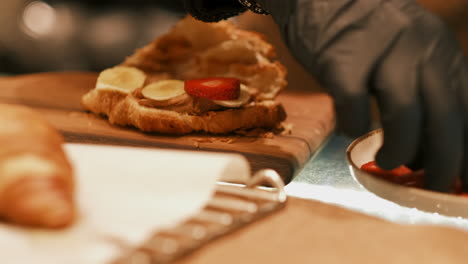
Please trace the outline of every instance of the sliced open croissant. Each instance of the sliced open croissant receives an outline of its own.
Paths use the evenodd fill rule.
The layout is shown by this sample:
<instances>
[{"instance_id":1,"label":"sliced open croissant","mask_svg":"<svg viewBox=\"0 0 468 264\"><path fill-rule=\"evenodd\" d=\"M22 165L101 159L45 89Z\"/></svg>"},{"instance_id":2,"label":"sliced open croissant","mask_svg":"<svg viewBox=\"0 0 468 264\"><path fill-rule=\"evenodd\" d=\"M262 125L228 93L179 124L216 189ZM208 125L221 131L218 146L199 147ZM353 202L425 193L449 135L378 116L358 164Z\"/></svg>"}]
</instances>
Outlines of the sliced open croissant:
<instances>
[{"instance_id":1,"label":"sliced open croissant","mask_svg":"<svg viewBox=\"0 0 468 264\"><path fill-rule=\"evenodd\" d=\"M145 73L146 79L144 87L163 80L187 81L196 79L213 78L234 78L240 81L244 91L237 94L238 98L221 99L198 97L193 93L178 94L175 89L170 91L174 97L169 98L161 91L154 91L155 87L143 89L139 88L128 94L123 93L118 89L112 90L95 88L82 97L83 108L95 113L107 116L110 123L125 126L134 126L143 131L177 134L183 134L200 131L211 133L228 133L238 130L257 128L275 128L287 117L282 104L274 99L286 85L286 70L275 58L274 48L260 34L239 29L233 23L226 21L215 23L204 23L187 16L178 23L166 34L161 36L126 59L119 67L133 67Z\"/></svg>"}]
</instances>

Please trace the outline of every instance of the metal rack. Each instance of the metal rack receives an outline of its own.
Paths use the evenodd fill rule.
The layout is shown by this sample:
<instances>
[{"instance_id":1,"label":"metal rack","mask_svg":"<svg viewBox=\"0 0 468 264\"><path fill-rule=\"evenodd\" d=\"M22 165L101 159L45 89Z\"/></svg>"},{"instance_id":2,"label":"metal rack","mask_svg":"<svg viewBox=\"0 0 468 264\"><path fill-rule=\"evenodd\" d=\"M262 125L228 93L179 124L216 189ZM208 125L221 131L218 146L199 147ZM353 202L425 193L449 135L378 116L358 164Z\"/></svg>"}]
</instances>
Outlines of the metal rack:
<instances>
[{"instance_id":1,"label":"metal rack","mask_svg":"<svg viewBox=\"0 0 468 264\"><path fill-rule=\"evenodd\" d=\"M126 253L123 257L114 262L114 264L152 264L169 263L182 257L210 242L222 236L249 224L283 207L287 199L284 189L284 184L280 176L272 169L258 171L245 185L224 183L218 183L214 195L201 212L176 227L160 231L153 236L143 245Z\"/></svg>"}]
</instances>

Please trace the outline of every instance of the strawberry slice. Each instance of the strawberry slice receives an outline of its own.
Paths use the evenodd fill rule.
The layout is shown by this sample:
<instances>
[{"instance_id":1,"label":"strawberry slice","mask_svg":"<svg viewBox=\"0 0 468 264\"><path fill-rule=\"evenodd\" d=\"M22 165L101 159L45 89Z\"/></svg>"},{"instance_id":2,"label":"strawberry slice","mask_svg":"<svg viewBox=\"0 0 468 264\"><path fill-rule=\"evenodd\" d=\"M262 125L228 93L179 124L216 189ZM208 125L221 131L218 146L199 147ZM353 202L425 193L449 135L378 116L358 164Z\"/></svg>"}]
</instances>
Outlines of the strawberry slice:
<instances>
[{"instance_id":1,"label":"strawberry slice","mask_svg":"<svg viewBox=\"0 0 468 264\"><path fill-rule=\"evenodd\" d=\"M413 171L407 167L403 165L391 170L383 170L382 168L378 167L375 161L371 161L361 166L361 169L373 175L386 180L399 184L407 186L418 187L423 187L424 179L424 171Z\"/></svg>"},{"instance_id":2,"label":"strawberry slice","mask_svg":"<svg viewBox=\"0 0 468 264\"><path fill-rule=\"evenodd\" d=\"M394 169L390 170L383 170L382 168L378 167L375 161L371 161L366 163L361 166L361 170L365 171L373 175L382 179L390 181L394 183L411 187L424 188L424 179L425 175L423 170L414 171L407 167L403 165ZM462 183L460 179L461 178L457 178L451 192L453 194L468 198L468 193L463 191Z\"/></svg>"},{"instance_id":3,"label":"strawberry slice","mask_svg":"<svg viewBox=\"0 0 468 264\"><path fill-rule=\"evenodd\" d=\"M413 171L405 166L400 166L394 169L390 170L384 170L377 166L376 162L375 161L371 161L371 162L366 163L361 166L361 169L375 175L386 176L393 177L391 176L398 177L404 175L406 175L413 172Z\"/></svg>"},{"instance_id":4,"label":"strawberry slice","mask_svg":"<svg viewBox=\"0 0 468 264\"><path fill-rule=\"evenodd\" d=\"M240 80L235 78L219 77L214 77L212 78L194 79L185 81L184 90L185 88L186 93L192 96L210 99L213 100L234 100L238 98L240 94Z\"/></svg>"}]
</instances>

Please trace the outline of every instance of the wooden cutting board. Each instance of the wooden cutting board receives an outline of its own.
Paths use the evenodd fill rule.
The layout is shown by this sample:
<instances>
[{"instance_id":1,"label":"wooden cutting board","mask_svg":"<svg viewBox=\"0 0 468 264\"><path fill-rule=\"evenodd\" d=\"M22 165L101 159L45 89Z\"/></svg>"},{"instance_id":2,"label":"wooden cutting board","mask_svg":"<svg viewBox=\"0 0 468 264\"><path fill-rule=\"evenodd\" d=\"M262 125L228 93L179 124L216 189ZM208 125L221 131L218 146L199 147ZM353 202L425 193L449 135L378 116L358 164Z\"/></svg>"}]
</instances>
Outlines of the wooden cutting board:
<instances>
[{"instance_id":1,"label":"wooden cutting board","mask_svg":"<svg viewBox=\"0 0 468 264\"><path fill-rule=\"evenodd\" d=\"M34 108L44 114L49 121L63 134L68 142L74 142L164 148L191 150L214 151L239 153L245 156L250 163L253 171L264 168L271 168L277 170L288 183L318 149L334 128L334 117L332 101L327 95L321 93L305 92L283 92L278 98L284 105L288 116L286 123L291 129L291 133L279 135L270 135L266 137L233 135L229 136L217 136L202 134L194 134L183 136L175 136L143 133L132 128L114 126L109 124L106 119L84 111L80 104L80 97L94 87L97 75L93 73L68 72L70 73L46 73L0 78L0 102L23 104Z\"/></svg>"}]
</instances>

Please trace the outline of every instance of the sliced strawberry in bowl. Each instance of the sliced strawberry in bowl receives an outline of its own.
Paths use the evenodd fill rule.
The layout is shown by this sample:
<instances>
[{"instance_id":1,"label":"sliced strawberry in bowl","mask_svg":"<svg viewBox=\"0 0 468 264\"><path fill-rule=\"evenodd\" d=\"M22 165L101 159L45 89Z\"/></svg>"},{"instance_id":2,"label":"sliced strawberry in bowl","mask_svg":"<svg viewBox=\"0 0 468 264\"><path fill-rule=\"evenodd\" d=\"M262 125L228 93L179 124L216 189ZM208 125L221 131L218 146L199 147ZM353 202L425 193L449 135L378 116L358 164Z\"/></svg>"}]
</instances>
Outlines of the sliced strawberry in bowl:
<instances>
[{"instance_id":1,"label":"sliced strawberry in bowl","mask_svg":"<svg viewBox=\"0 0 468 264\"><path fill-rule=\"evenodd\" d=\"M384 170L378 166L375 161L371 161L360 166L362 170L380 178L399 184L414 187L418 187L422 188L424 184L424 173L422 170L414 171L403 165L400 166L391 170Z\"/></svg>"},{"instance_id":2,"label":"sliced strawberry in bowl","mask_svg":"<svg viewBox=\"0 0 468 264\"><path fill-rule=\"evenodd\" d=\"M240 94L240 80L235 78L221 77L211 77L213 78L194 79L185 81L184 86L186 93L192 96L210 99L213 100L234 100L238 98Z\"/></svg>"},{"instance_id":3,"label":"sliced strawberry in bowl","mask_svg":"<svg viewBox=\"0 0 468 264\"><path fill-rule=\"evenodd\" d=\"M367 163L366 163L361 166L361 169L373 174L382 176L393 177L393 176L398 177L412 173L413 171L405 166L400 166L391 170L385 170L380 168L375 161L371 161Z\"/></svg>"}]
</instances>

